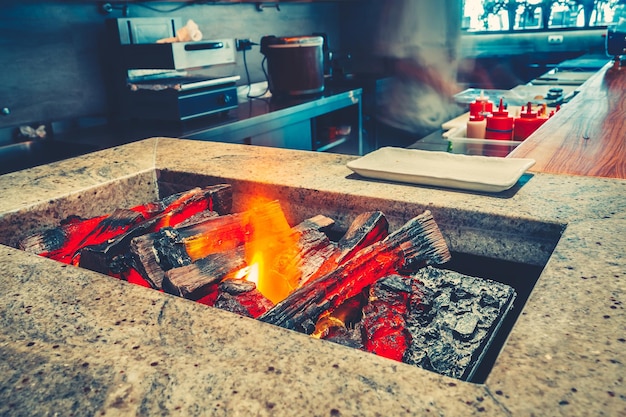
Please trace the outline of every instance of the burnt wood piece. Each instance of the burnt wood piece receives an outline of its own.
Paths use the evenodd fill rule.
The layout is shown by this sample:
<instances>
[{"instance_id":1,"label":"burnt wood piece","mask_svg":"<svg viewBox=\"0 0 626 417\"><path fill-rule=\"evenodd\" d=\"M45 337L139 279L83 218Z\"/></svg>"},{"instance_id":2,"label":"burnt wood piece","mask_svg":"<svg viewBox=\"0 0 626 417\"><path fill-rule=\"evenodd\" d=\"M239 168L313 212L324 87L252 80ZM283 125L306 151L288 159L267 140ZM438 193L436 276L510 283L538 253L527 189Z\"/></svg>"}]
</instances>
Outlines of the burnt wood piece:
<instances>
[{"instance_id":1,"label":"burnt wood piece","mask_svg":"<svg viewBox=\"0 0 626 417\"><path fill-rule=\"evenodd\" d=\"M173 226L180 228L203 222L220 215L217 211L205 210L204 211L197 213L186 218Z\"/></svg>"},{"instance_id":2,"label":"burnt wood piece","mask_svg":"<svg viewBox=\"0 0 626 417\"><path fill-rule=\"evenodd\" d=\"M178 229L179 235L187 253L193 260L202 258L212 253L233 249L240 245L262 237L263 233L270 232L278 234L288 233L290 229L279 202L275 200L259 204L249 210L208 220L191 226Z\"/></svg>"},{"instance_id":3,"label":"burnt wood piece","mask_svg":"<svg viewBox=\"0 0 626 417\"><path fill-rule=\"evenodd\" d=\"M384 276L399 272L418 269L429 264L441 264L450 259L450 253L443 237L430 212L426 211L411 220L381 241L373 244L361 250L334 271L318 279L311 281L293 292L285 299L259 318L262 321L309 334L313 332L315 324L322 313L335 308Z\"/></svg>"},{"instance_id":4,"label":"burnt wood piece","mask_svg":"<svg viewBox=\"0 0 626 417\"><path fill-rule=\"evenodd\" d=\"M272 307L273 303L259 292L253 282L243 280L231 279L227 279L218 285L219 294L214 304L214 307L229 311L244 316L254 318L258 317Z\"/></svg>"},{"instance_id":5,"label":"burnt wood piece","mask_svg":"<svg viewBox=\"0 0 626 417\"><path fill-rule=\"evenodd\" d=\"M154 232L166 226L175 226L181 223L186 224L212 217L216 217L219 213L211 210L218 208L221 212L232 208L232 189L229 185L222 184L201 189L195 188L186 192L170 196L150 205L152 212L159 213L135 225L125 232L100 244L83 247L80 251L79 266L116 277L123 278L127 269L134 268L130 254L130 241L135 237Z\"/></svg>"},{"instance_id":6,"label":"burnt wood piece","mask_svg":"<svg viewBox=\"0 0 626 417\"><path fill-rule=\"evenodd\" d=\"M337 246L330 240L326 234L314 229L299 231L298 247L299 251L293 258L293 262L297 263L297 269L300 274L298 281L298 287L300 287L310 280L315 275L316 275L321 267L338 256L339 250Z\"/></svg>"},{"instance_id":7,"label":"burnt wood piece","mask_svg":"<svg viewBox=\"0 0 626 417\"><path fill-rule=\"evenodd\" d=\"M239 247L234 250L210 255L204 258L200 259L189 265L171 269L165 272L162 286L164 291L187 299L196 300L206 296L210 293L217 290L217 286L225 277L243 268L247 265L245 259L245 252L243 247Z\"/></svg>"},{"instance_id":8,"label":"burnt wood piece","mask_svg":"<svg viewBox=\"0 0 626 417\"><path fill-rule=\"evenodd\" d=\"M54 256L56 252L60 252L63 247L81 236L85 236L96 228L100 222L109 215L84 219L78 216L72 215L61 221L60 226L39 232L26 237L19 242L19 248L25 251L43 256L49 257Z\"/></svg>"},{"instance_id":9,"label":"burnt wood piece","mask_svg":"<svg viewBox=\"0 0 626 417\"><path fill-rule=\"evenodd\" d=\"M96 217L84 220L74 216L61 223L60 227L32 235L20 242L20 247L24 250L54 259L66 263L79 264L80 257L79 252L83 247L102 243L124 232L139 221L145 219L149 219L165 211L173 211L175 216L177 210L180 205L188 204L189 200L205 200L207 207L221 213L232 208L232 190L230 185L222 184L202 189L197 188L192 190L166 197L158 201L136 206L125 211L116 210L115 214ZM164 219L176 221L175 218L168 217ZM184 215L189 216L188 211ZM134 213L139 213L141 217Z\"/></svg>"},{"instance_id":10,"label":"burnt wood piece","mask_svg":"<svg viewBox=\"0 0 626 417\"><path fill-rule=\"evenodd\" d=\"M370 287L368 302L363 309L362 329L365 349L380 356L398 361L402 361L405 353L411 342L411 336L407 327L406 316L411 304L419 305L423 296L419 281L411 277L394 274L380 279Z\"/></svg>"},{"instance_id":11,"label":"burnt wood piece","mask_svg":"<svg viewBox=\"0 0 626 417\"><path fill-rule=\"evenodd\" d=\"M337 242L341 252L340 258L336 261L339 264L348 259L356 252L374 243L382 240L388 236L388 229L389 225L387 219L381 211L376 211L372 212L366 212L362 213L356 217L342 238Z\"/></svg>"},{"instance_id":12,"label":"burnt wood piece","mask_svg":"<svg viewBox=\"0 0 626 417\"><path fill-rule=\"evenodd\" d=\"M150 282L151 286L156 289L162 289L162 284L165 276L165 272L171 269L188 265L192 263L191 259L180 242L180 238L177 230L173 228L163 228L160 231L136 237L131 240L129 249L131 253L133 265L143 278Z\"/></svg>"},{"instance_id":13,"label":"burnt wood piece","mask_svg":"<svg viewBox=\"0 0 626 417\"><path fill-rule=\"evenodd\" d=\"M254 238L256 225L263 224L269 228L280 229L289 228L279 203L274 201L258 205L253 210L210 218L205 221L183 227L164 228L157 232L137 237L131 240L130 249L133 259L133 264L139 273L157 289L162 289L162 284L165 272L173 268L185 266L212 254L231 251Z\"/></svg>"},{"instance_id":14,"label":"burnt wood piece","mask_svg":"<svg viewBox=\"0 0 626 417\"><path fill-rule=\"evenodd\" d=\"M265 232L249 242L246 247L249 264L257 264L259 273L258 290L274 303L279 302L299 286L302 279L315 271L324 258L324 253L328 248L332 248L332 244L326 235L319 230L329 228L335 222L331 219L319 215L305 220L296 226L287 230L277 230L266 228Z\"/></svg>"},{"instance_id":15,"label":"burnt wood piece","mask_svg":"<svg viewBox=\"0 0 626 417\"><path fill-rule=\"evenodd\" d=\"M294 227L295 230L303 231L312 229L320 231L325 232L331 229L335 225L335 221L331 218L320 214L307 219L306 219Z\"/></svg>"},{"instance_id":16,"label":"burnt wood piece","mask_svg":"<svg viewBox=\"0 0 626 417\"><path fill-rule=\"evenodd\" d=\"M61 261L74 251L97 227L102 226L102 222L107 219L110 215L106 215L85 219L78 216L71 216L61 221L60 226L37 233L27 237L20 242L20 248L26 251L55 259ZM170 196L164 201L151 202L131 208L130 211L141 213L145 218L149 218L152 213L156 213L162 210L166 206L168 201L177 196Z\"/></svg>"},{"instance_id":17,"label":"burnt wood piece","mask_svg":"<svg viewBox=\"0 0 626 417\"><path fill-rule=\"evenodd\" d=\"M351 224L347 231L337 243L332 246L325 247L316 260L316 270L311 272L308 276L303 276L301 285L310 280L314 280L331 272L361 249L385 238L388 234L388 221L382 212L378 211L372 212L365 212L359 215Z\"/></svg>"},{"instance_id":18,"label":"burnt wood piece","mask_svg":"<svg viewBox=\"0 0 626 417\"><path fill-rule=\"evenodd\" d=\"M97 244L124 232L134 225L143 220L144 216L140 212L129 209L118 209L109 215L85 219L73 216L62 222L61 226L29 236L20 242L20 249L68 264L78 265L79 259L79 252L85 245Z\"/></svg>"},{"instance_id":19,"label":"burnt wood piece","mask_svg":"<svg viewBox=\"0 0 626 417\"><path fill-rule=\"evenodd\" d=\"M96 245L87 246L81 249L80 254L79 266L88 269L105 274L122 278L125 270L136 267L131 256L130 244L132 239L144 235L155 232L163 228L165 224L172 226L176 226L178 221L182 221L188 224L188 220L185 220L184 212L189 212L193 213L191 217L197 221L199 217L203 219L218 217L218 213L211 211L204 211L200 213L196 213L197 209L192 203L188 205L182 205L171 211L164 212L152 218L139 223L124 233L103 243Z\"/></svg>"},{"instance_id":20,"label":"burnt wood piece","mask_svg":"<svg viewBox=\"0 0 626 417\"><path fill-rule=\"evenodd\" d=\"M204 210L214 211L221 215L230 213L232 209L232 187L228 184L218 184L201 188L197 187L187 190L166 196L157 201L134 207L133 210L139 211L143 214L150 214L155 215L161 213L166 210L172 211L177 210L180 205L187 205L196 201L205 201L207 205ZM153 217L147 215L144 217Z\"/></svg>"},{"instance_id":21,"label":"burnt wood piece","mask_svg":"<svg viewBox=\"0 0 626 417\"><path fill-rule=\"evenodd\" d=\"M274 264L271 270L285 273L288 271L293 271L299 276L292 280L296 286L300 286L304 282L319 269L320 265L335 253L335 247L323 230L327 230L334 225L334 220L322 215L318 215L311 218L306 219L291 229L288 235L281 237L285 242L285 250L273 259Z\"/></svg>"},{"instance_id":22,"label":"burnt wood piece","mask_svg":"<svg viewBox=\"0 0 626 417\"><path fill-rule=\"evenodd\" d=\"M315 330L311 335L313 337L333 341L337 343L362 348L362 340L360 326L360 322L362 318L362 310L367 301L367 296L363 292L358 295L347 300L333 310L324 312L320 317L316 323Z\"/></svg>"},{"instance_id":23,"label":"burnt wood piece","mask_svg":"<svg viewBox=\"0 0 626 417\"><path fill-rule=\"evenodd\" d=\"M234 273L246 266L244 246L240 245L234 248L196 260L191 263L191 258L185 255L180 237L176 234L180 229L170 229L158 233L139 237L133 244L133 253L146 258L138 266L155 286L162 275L161 286L167 292L195 300L205 297L209 293L202 287L215 284L223 279L230 273ZM319 240L325 239L325 244L329 244L328 238L318 229L329 227L335 222L331 219L323 216L316 216L303 222L292 228L292 232L300 237L300 252L309 253L317 248ZM232 221L234 217L229 217L227 222L219 224L223 225ZM177 267L178 262L186 266ZM220 279L216 281L216 275L220 275ZM223 265L219 264L220 259L224 261ZM155 251L155 247L161 248ZM285 262L284 256L281 261ZM169 248L170 243L173 247Z\"/></svg>"}]
</instances>

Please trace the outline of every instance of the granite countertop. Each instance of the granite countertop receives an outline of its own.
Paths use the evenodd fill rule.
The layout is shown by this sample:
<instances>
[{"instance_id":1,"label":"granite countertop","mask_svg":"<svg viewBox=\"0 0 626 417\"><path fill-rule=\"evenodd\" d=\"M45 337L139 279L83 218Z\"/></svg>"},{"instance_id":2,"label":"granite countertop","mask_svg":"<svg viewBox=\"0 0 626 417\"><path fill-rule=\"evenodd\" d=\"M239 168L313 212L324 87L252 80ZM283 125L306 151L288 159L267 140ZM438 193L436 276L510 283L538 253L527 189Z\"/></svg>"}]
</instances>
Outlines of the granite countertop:
<instances>
[{"instance_id":1,"label":"granite countertop","mask_svg":"<svg viewBox=\"0 0 626 417\"><path fill-rule=\"evenodd\" d=\"M177 139L153 138L0 177L1 264L0 330L0 414L14 416L57 415L314 416L467 415L621 415L626 413L626 314L623 303L626 297L626 182L621 180L534 173L506 193L488 194L364 180L345 167L352 156ZM310 337L29 254L10 247L27 231L50 225L70 214L96 214L121 204L128 206L150 200L156 193L155 183L179 171L200 174L261 193L274 189L276 198L289 198L294 206L337 207L337 214L377 207L388 213L394 223L428 208L440 223L452 248L489 247L500 256L547 264L485 383L465 382ZM559 240L555 248L547 243L543 231ZM516 238L536 243L515 245Z\"/></svg>"}]
</instances>

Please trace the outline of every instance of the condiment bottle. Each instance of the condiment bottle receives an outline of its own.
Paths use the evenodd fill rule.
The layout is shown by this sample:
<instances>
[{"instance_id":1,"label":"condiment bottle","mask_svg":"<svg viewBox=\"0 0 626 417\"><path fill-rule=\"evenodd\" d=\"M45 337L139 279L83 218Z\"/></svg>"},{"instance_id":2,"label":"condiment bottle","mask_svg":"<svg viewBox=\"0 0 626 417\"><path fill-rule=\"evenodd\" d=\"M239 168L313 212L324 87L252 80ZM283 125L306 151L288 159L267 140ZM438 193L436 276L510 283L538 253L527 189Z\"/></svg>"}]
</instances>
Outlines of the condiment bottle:
<instances>
[{"instance_id":1,"label":"condiment bottle","mask_svg":"<svg viewBox=\"0 0 626 417\"><path fill-rule=\"evenodd\" d=\"M486 122L486 128L485 139L512 140L514 120L513 117L510 117L508 112L504 106L503 99L501 98L499 103L499 107L498 111L494 111L492 115L487 117Z\"/></svg>"},{"instance_id":2,"label":"condiment bottle","mask_svg":"<svg viewBox=\"0 0 626 417\"><path fill-rule=\"evenodd\" d=\"M482 112L477 114L470 114L469 119L467 123L466 133L466 137L473 138L484 139L486 131L486 125L487 121L485 116Z\"/></svg>"},{"instance_id":3,"label":"condiment bottle","mask_svg":"<svg viewBox=\"0 0 626 417\"><path fill-rule=\"evenodd\" d=\"M514 123L513 140L518 141L523 141L541 126L547 119L543 117L538 117L537 112L532 112L532 105L529 101L525 109L527 110L522 109L522 112L519 117L514 119Z\"/></svg>"},{"instance_id":4,"label":"condiment bottle","mask_svg":"<svg viewBox=\"0 0 626 417\"><path fill-rule=\"evenodd\" d=\"M475 99L474 102L470 103L469 106L470 115L474 114L474 115L482 113L486 114L487 113L493 113L493 102L489 101L488 97L484 95L484 90L481 90L480 96Z\"/></svg>"}]
</instances>

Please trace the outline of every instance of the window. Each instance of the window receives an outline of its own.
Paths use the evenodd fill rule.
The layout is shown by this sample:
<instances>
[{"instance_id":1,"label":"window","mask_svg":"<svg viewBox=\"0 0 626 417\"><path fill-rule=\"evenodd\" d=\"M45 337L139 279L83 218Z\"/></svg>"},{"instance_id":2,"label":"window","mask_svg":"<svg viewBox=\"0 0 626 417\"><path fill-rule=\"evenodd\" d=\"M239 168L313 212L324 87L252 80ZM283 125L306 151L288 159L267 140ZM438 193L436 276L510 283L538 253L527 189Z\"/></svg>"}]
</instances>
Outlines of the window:
<instances>
[{"instance_id":1,"label":"window","mask_svg":"<svg viewBox=\"0 0 626 417\"><path fill-rule=\"evenodd\" d=\"M605 27L612 22L615 8L619 4L623 4L625 0L463 0L463 29L470 32L548 30L571 28L592 28Z\"/></svg>"}]
</instances>

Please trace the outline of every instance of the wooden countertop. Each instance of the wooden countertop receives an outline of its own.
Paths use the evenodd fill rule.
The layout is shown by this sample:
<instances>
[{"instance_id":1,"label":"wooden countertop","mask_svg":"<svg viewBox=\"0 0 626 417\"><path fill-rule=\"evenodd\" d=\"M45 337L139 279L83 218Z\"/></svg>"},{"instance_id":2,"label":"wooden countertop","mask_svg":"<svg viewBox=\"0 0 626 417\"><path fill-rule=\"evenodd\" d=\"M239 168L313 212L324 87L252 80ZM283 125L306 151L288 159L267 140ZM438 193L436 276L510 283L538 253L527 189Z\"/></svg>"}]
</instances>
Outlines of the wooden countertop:
<instances>
[{"instance_id":1,"label":"wooden countertop","mask_svg":"<svg viewBox=\"0 0 626 417\"><path fill-rule=\"evenodd\" d=\"M568 103L538 130L512 152L509 157L532 158L537 162L530 171L558 174L577 175L626 179L626 67L616 69L610 62L582 85L580 93Z\"/></svg>"}]
</instances>

